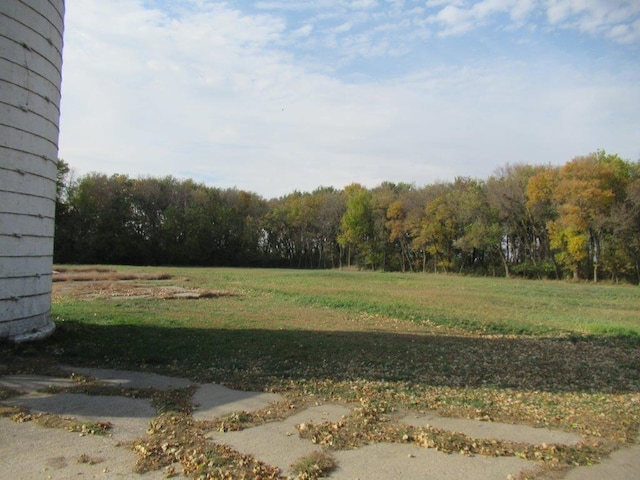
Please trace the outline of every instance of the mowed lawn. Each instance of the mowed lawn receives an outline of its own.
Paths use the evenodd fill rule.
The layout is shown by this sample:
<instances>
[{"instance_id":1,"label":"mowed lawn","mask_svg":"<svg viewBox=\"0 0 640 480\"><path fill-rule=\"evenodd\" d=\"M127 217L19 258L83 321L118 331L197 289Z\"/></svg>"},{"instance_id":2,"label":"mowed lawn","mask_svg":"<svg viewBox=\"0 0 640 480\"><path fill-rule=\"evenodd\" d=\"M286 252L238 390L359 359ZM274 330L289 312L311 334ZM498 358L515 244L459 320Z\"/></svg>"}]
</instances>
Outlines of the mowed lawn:
<instances>
[{"instance_id":1,"label":"mowed lawn","mask_svg":"<svg viewBox=\"0 0 640 480\"><path fill-rule=\"evenodd\" d=\"M328 311L335 313L371 315L409 321L420 326L436 325L458 327L473 332L519 334L565 333L640 336L640 290L639 286L469 277L452 275L383 273L348 271L328 271L253 269L102 267L124 274L146 273L150 275L168 274L168 284L238 293L239 297L225 301L253 315L250 306L258 306L261 322L267 327L282 320L267 309L275 308L287 310L300 321L295 328L312 329L303 320L322 320ZM218 316L206 316L206 328L215 327ZM201 305L192 305L186 310L199 312ZM236 319L242 325L246 319L240 315ZM119 306L112 313L117 314L124 309Z\"/></svg>"},{"instance_id":2,"label":"mowed lawn","mask_svg":"<svg viewBox=\"0 0 640 480\"><path fill-rule=\"evenodd\" d=\"M58 267L52 314L58 328L52 337L40 345L18 347L12 354L45 362L151 371L222 383L236 388L278 391L297 404L329 400L359 405L378 420L366 423L370 433L352 438L389 441L382 427L385 415L401 411L436 410L445 415L546 426L588 435L609 445L635 441L640 425L640 286L465 277L456 275L250 269L139 267ZM343 444L349 446L352 433L345 433ZM576 456L572 463L591 462Z\"/></svg>"}]
</instances>

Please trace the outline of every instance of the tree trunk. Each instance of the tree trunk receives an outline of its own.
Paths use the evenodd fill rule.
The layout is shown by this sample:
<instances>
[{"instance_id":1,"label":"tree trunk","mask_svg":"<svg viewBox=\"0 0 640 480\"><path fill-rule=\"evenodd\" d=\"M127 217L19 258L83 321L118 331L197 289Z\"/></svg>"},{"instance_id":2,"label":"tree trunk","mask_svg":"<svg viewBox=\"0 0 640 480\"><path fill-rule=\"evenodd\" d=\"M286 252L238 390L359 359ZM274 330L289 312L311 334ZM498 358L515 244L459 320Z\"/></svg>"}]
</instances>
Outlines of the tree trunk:
<instances>
[{"instance_id":1,"label":"tree trunk","mask_svg":"<svg viewBox=\"0 0 640 480\"><path fill-rule=\"evenodd\" d=\"M506 278L510 278L510 271L509 267L508 260L502 248L500 248L500 256L503 263L504 268L505 272L505 276Z\"/></svg>"}]
</instances>

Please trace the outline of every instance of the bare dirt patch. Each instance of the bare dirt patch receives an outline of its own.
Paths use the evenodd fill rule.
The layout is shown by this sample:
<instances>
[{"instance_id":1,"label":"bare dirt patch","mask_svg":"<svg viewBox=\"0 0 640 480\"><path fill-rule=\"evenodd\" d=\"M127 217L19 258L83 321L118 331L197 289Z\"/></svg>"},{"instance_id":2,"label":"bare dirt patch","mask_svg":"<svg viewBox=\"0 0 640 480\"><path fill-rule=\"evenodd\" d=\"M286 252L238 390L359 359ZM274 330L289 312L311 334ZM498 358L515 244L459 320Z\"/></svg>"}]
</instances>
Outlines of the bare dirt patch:
<instances>
[{"instance_id":1,"label":"bare dirt patch","mask_svg":"<svg viewBox=\"0 0 640 480\"><path fill-rule=\"evenodd\" d=\"M53 300L66 296L89 299L93 298L126 299L158 298L163 299L189 299L212 298L227 296L237 296L238 293L225 291L188 288L175 285L169 285L163 282L173 279L170 274L160 272L151 274L145 273L129 273L119 272L106 268L90 268L72 269L58 268L53 271Z\"/></svg>"}]
</instances>

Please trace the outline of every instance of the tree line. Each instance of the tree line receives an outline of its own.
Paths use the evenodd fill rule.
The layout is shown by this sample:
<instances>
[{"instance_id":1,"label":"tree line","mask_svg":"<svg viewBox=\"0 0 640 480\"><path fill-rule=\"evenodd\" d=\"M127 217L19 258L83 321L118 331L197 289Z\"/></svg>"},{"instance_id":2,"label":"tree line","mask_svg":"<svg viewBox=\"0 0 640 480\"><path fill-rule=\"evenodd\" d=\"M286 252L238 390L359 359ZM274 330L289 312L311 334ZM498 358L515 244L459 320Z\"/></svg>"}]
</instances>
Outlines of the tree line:
<instances>
[{"instance_id":1,"label":"tree line","mask_svg":"<svg viewBox=\"0 0 640 480\"><path fill-rule=\"evenodd\" d=\"M384 182L373 189L354 183L341 190L323 186L311 192L297 192L267 200L257 194L236 189L222 189L172 177L141 178L93 173L74 179L66 162L59 160L54 262L61 263L86 263L313 268L354 267L384 271L445 272L537 278L566 278L640 282L640 162L631 162L601 151L575 158L562 166L506 165L485 180L463 177L419 187L411 184Z\"/></svg>"}]
</instances>

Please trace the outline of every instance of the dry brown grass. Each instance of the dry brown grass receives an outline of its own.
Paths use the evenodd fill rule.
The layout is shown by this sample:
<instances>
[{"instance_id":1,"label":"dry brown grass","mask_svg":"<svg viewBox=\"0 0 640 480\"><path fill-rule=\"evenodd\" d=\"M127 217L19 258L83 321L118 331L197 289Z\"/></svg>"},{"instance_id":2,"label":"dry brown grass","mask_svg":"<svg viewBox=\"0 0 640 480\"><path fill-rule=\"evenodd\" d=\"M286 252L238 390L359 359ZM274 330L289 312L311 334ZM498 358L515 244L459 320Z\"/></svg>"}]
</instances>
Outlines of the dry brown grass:
<instances>
[{"instance_id":1,"label":"dry brown grass","mask_svg":"<svg viewBox=\"0 0 640 480\"><path fill-rule=\"evenodd\" d=\"M108 281L152 280L167 280L173 278L170 274L162 272L154 273L140 273L120 272L106 268L77 268L71 269L58 267L53 270L53 282L85 282Z\"/></svg>"},{"instance_id":2,"label":"dry brown grass","mask_svg":"<svg viewBox=\"0 0 640 480\"><path fill-rule=\"evenodd\" d=\"M172 275L163 272L151 273L121 272L107 268L62 268L54 269L53 278L53 294L54 300L67 295L72 297L90 299L95 298L130 299L149 298L172 299L188 299L215 298L238 295L237 293L228 291L192 288L187 288L158 282L173 279Z\"/></svg>"}]
</instances>

